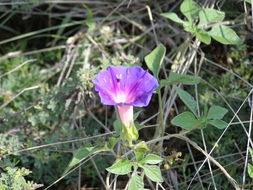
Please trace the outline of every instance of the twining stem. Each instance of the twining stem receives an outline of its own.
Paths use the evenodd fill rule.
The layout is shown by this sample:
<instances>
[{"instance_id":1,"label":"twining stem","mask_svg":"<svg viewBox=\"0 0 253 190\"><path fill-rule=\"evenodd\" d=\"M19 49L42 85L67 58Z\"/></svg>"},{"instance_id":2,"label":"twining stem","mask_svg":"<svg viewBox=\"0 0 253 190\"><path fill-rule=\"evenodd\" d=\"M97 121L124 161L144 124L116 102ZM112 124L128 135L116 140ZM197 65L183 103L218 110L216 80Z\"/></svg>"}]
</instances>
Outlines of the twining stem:
<instances>
[{"instance_id":1,"label":"twining stem","mask_svg":"<svg viewBox=\"0 0 253 190\"><path fill-rule=\"evenodd\" d=\"M164 113L162 102L162 100L161 89L158 89L158 94L159 112L159 128L156 128L155 135L154 134L154 139L159 137L163 137L165 132L165 128ZM180 51L176 54L175 58L175 62L181 63L184 58L187 51L189 47L189 45L192 39L192 36L190 36L186 42L182 44L181 48L180 46ZM173 71L173 68L172 69Z\"/></svg>"},{"instance_id":2,"label":"twining stem","mask_svg":"<svg viewBox=\"0 0 253 190\"><path fill-rule=\"evenodd\" d=\"M158 96L159 110L159 127L156 128L155 133L153 139L160 138L158 137L162 137L164 136L165 128L165 124L163 120L164 116L162 101L161 91L159 88L158 92Z\"/></svg>"},{"instance_id":3,"label":"twining stem","mask_svg":"<svg viewBox=\"0 0 253 190\"><path fill-rule=\"evenodd\" d=\"M161 92L159 89L158 96L159 108L160 122L160 132L159 136L162 137L164 136L165 128L164 115L163 110L162 99Z\"/></svg>"}]
</instances>

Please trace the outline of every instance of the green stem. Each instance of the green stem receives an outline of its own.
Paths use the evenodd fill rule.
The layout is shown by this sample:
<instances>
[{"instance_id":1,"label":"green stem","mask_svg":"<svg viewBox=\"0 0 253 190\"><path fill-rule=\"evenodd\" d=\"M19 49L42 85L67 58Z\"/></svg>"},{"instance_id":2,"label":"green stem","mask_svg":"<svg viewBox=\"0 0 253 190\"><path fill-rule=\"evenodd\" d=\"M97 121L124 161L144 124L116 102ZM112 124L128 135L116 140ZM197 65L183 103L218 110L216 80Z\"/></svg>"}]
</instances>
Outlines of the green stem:
<instances>
[{"instance_id":1,"label":"green stem","mask_svg":"<svg viewBox=\"0 0 253 190\"><path fill-rule=\"evenodd\" d=\"M165 127L164 116L164 112L163 108L162 101L161 89L159 89L158 91L158 95L159 111L159 128L156 128L155 135L154 134L154 139L159 137L163 137L165 132ZM182 60L184 58L187 51L190 43L193 37L191 35L188 40L180 47L180 51L177 53L180 55L179 60ZM174 58L177 59L177 57Z\"/></svg>"},{"instance_id":2,"label":"green stem","mask_svg":"<svg viewBox=\"0 0 253 190\"><path fill-rule=\"evenodd\" d=\"M153 139L155 139L159 137L163 137L164 135L165 128L165 124L163 120L164 116L162 101L161 91L159 88L158 95L159 111L159 127L156 128L155 133Z\"/></svg>"}]
</instances>

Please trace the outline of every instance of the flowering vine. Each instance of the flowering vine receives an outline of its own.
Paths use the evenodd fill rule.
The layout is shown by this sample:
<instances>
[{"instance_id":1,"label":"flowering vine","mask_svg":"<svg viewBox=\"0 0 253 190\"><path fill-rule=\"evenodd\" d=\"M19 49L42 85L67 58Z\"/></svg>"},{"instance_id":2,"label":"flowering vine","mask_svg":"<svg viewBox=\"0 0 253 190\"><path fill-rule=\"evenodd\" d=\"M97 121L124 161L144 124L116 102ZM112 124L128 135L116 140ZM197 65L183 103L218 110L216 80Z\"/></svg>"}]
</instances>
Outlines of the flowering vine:
<instances>
[{"instance_id":1,"label":"flowering vine","mask_svg":"<svg viewBox=\"0 0 253 190\"><path fill-rule=\"evenodd\" d=\"M130 142L133 140L137 140L138 137L137 132L134 126L133 115L133 106L139 107L143 107L148 105L154 90L158 87L158 83L157 79L152 76L149 72L142 69L141 67L137 66L128 67L124 66L108 66L107 70L99 72L95 79L92 81L95 85L95 90L99 92L99 94L101 101L104 105L116 105L119 115L119 117L123 125L122 133L124 138Z\"/></svg>"}]
</instances>

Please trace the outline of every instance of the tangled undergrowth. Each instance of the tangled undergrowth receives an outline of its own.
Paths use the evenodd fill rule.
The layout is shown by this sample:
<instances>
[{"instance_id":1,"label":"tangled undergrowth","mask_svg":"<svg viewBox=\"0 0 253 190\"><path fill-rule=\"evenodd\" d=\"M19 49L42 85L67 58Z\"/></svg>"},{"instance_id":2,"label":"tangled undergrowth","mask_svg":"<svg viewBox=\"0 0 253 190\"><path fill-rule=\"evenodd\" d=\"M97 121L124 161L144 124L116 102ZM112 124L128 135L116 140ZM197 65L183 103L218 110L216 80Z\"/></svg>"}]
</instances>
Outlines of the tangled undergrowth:
<instances>
[{"instance_id":1,"label":"tangled undergrowth","mask_svg":"<svg viewBox=\"0 0 253 190\"><path fill-rule=\"evenodd\" d=\"M107 170L115 161L115 153L117 159L132 148L122 149L122 142L116 140L120 133L121 124L113 107L102 105L92 82L96 75L110 66L140 66L159 79L160 87L153 95L148 107L135 109L135 125L139 132L139 139L148 143L140 148L150 151L144 155L157 155L161 161L155 162L161 170L163 181L150 177L146 171L144 179L145 189L231 189L235 188L252 189L253 165L251 153L252 143L251 139L252 101L252 17L250 13L252 9L250 1L234 1L187 0L183 1L165 0L152 1L140 0L74 1L32 0L12 1L6 0L0 2L0 150L0 189L78 189L91 187L101 189L125 188L131 175L119 175L111 168L109 175ZM161 62L161 70L152 70L152 59L146 59L153 52L155 56L154 63ZM97 146L105 148L105 144L110 151L97 152L89 147ZM205 127L188 124L206 118ZM196 110L186 101L192 98L196 104ZM191 119L185 123L181 123L180 115ZM164 135L159 134L159 126L164 126ZM208 116L209 110L213 110L212 118ZM134 155L129 155L130 162L134 159ZM219 33L219 29L223 30L225 37ZM220 123L212 121L218 118ZM207 160L209 152L212 158ZM145 174L140 170L141 178ZM177 137L186 131L185 135ZM182 9L183 2L187 3Z\"/></svg>"}]
</instances>

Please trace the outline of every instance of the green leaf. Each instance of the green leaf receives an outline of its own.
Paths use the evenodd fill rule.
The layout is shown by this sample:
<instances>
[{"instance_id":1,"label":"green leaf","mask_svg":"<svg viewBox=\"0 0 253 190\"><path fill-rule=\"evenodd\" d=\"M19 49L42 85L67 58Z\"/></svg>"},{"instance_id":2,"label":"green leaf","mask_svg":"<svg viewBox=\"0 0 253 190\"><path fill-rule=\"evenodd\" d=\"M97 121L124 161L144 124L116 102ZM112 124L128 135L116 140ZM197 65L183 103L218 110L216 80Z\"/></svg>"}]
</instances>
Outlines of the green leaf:
<instances>
[{"instance_id":1,"label":"green leaf","mask_svg":"<svg viewBox=\"0 0 253 190\"><path fill-rule=\"evenodd\" d=\"M143 165L145 166L141 166L144 170L145 175L153 181L156 182L163 182L163 177L162 179L161 171L159 167L154 165L148 166L150 165Z\"/></svg>"},{"instance_id":2,"label":"green leaf","mask_svg":"<svg viewBox=\"0 0 253 190\"><path fill-rule=\"evenodd\" d=\"M211 43L211 37L210 36L206 31L202 30L197 30L196 34L196 38L202 42L208 45Z\"/></svg>"},{"instance_id":3,"label":"green leaf","mask_svg":"<svg viewBox=\"0 0 253 190\"><path fill-rule=\"evenodd\" d=\"M223 44L233 44L238 45L242 43L242 41L235 32L234 30L226 26L222 26L224 25L220 26L216 26L212 27L211 31L208 32L209 35L214 39L219 42Z\"/></svg>"},{"instance_id":4,"label":"green leaf","mask_svg":"<svg viewBox=\"0 0 253 190\"><path fill-rule=\"evenodd\" d=\"M138 175L136 174L132 176L129 182L128 190L144 190L144 184L143 179Z\"/></svg>"},{"instance_id":5,"label":"green leaf","mask_svg":"<svg viewBox=\"0 0 253 190\"><path fill-rule=\"evenodd\" d=\"M222 119L224 116L228 111L228 110L222 107L218 106L211 106L211 107L208 112L207 117L207 119Z\"/></svg>"},{"instance_id":6,"label":"green leaf","mask_svg":"<svg viewBox=\"0 0 253 190\"><path fill-rule=\"evenodd\" d=\"M198 24L198 28L199 26L200 28L206 25L214 23L221 22L223 21L225 17L225 13L221 11L219 11L215 9L209 8L204 8L206 9L202 9L199 13L199 18L200 20Z\"/></svg>"},{"instance_id":7,"label":"green leaf","mask_svg":"<svg viewBox=\"0 0 253 190\"><path fill-rule=\"evenodd\" d=\"M245 0L246 2L251 4L253 2L250 0Z\"/></svg>"},{"instance_id":8,"label":"green leaf","mask_svg":"<svg viewBox=\"0 0 253 190\"><path fill-rule=\"evenodd\" d=\"M193 0L184 0L182 4L180 6L180 10L185 17L190 21L192 22L194 19L198 17L198 14L201 9L201 7Z\"/></svg>"},{"instance_id":9,"label":"green leaf","mask_svg":"<svg viewBox=\"0 0 253 190\"><path fill-rule=\"evenodd\" d=\"M163 161L163 160L160 156L152 154L148 154L144 159L139 162L142 164L157 164Z\"/></svg>"},{"instance_id":10,"label":"green leaf","mask_svg":"<svg viewBox=\"0 0 253 190\"><path fill-rule=\"evenodd\" d=\"M156 78L158 78L159 71L164 58L165 57L166 49L161 43L160 45L159 45L149 54L145 57L145 61L149 69L150 70L151 70Z\"/></svg>"},{"instance_id":11,"label":"green leaf","mask_svg":"<svg viewBox=\"0 0 253 190\"><path fill-rule=\"evenodd\" d=\"M94 152L95 148L96 147L82 147L78 149L74 154L72 159L70 163L69 163L67 168L69 168L69 169L73 167L73 166L77 164L82 160L83 160L89 156L90 154Z\"/></svg>"},{"instance_id":12,"label":"green leaf","mask_svg":"<svg viewBox=\"0 0 253 190\"><path fill-rule=\"evenodd\" d=\"M109 150L110 148L112 150L118 142L120 139L121 138L110 137L108 140L107 146Z\"/></svg>"},{"instance_id":13,"label":"green leaf","mask_svg":"<svg viewBox=\"0 0 253 190\"><path fill-rule=\"evenodd\" d=\"M119 175L124 175L130 173L132 170L133 163L131 162L127 159L124 159L117 161L111 166L105 169L109 172L112 173Z\"/></svg>"},{"instance_id":14,"label":"green leaf","mask_svg":"<svg viewBox=\"0 0 253 190\"><path fill-rule=\"evenodd\" d=\"M134 121L137 119L140 114L141 113L145 110L139 110L138 112L134 113L134 118L133 116Z\"/></svg>"},{"instance_id":15,"label":"green leaf","mask_svg":"<svg viewBox=\"0 0 253 190\"><path fill-rule=\"evenodd\" d=\"M177 87L176 90L180 98L185 104L195 115L196 117L197 115L197 104L193 97L187 92L182 89Z\"/></svg>"},{"instance_id":16,"label":"green leaf","mask_svg":"<svg viewBox=\"0 0 253 190\"><path fill-rule=\"evenodd\" d=\"M248 168L247 166L249 176L252 178L253 178L253 167L249 162L248 164Z\"/></svg>"},{"instance_id":17,"label":"green leaf","mask_svg":"<svg viewBox=\"0 0 253 190\"><path fill-rule=\"evenodd\" d=\"M93 146L91 147L82 147L77 150L74 154L72 159L65 170L65 172L63 173L65 173L71 169L71 168L85 159L92 154L95 153L103 151L107 151L109 150L103 147L97 146Z\"/></svg>"},{"instance_id":18,"label":"green leaf","mask_svg":"<svg viewBox=\"0 0 253 190\"><path fill-rule=\"evenodd\" d=\"M187 32L191 32L189 33L195 34L197 30L197 27L195 25L194 26L192 22L186 22L183 24L184 30Z\"/></svg>"},{"instance_id":19,"label":"green leaf","mask_svg":"<svg viewBox=\"0 0 253 190\"><path fill-rule=\"evenodd\" d=\"M161 80L160 83L160 87L163 87L169 85L181 83L187 85L191 85L198 84L201 80L201 78L197 76L185 75L179 74L172 72L170 72L169 75L168 79L164 80Z\"/></svg>"},{"instance_id":20,"label":"green leaf","mask_svg":"<svg viewBox=\"0 0 253 190\"><path fill-rule=\"evenodd\" d=\"M171 122L172 124L180 127L184 129L189 130L200 127L202 123L202 121L201 120L197 120L194 115L190 112L184 112L180 114L173 118Z\"/></svg>"},{"instance_id":21,"label":"green leaf","mask_svg":"<svg viewBox=\"0 0 253 190\"><path fill-rule=\"evenodd\" d=\"M145 125L141 125L140 123L135 123L135 126L138 131L146 127Z\"/></svg>"},{"instance_id":22,"label":"green leaf","mask_svg":"<svg viewBox=\"0 0 253 190\"><path fill-rule=\"evenodd\" d=\"M144 153L142 152L134 151L135 156L137 161L139 162L140 161L144 158Z\"/></svg>"},{"instance_id":23,"label":"green leaf","mask_svg":"<svg viewBox=\"0 0 253 190\"><path fill-rule=\"evenodd\" d=\"M229 124L225 122L225 121L217 119L213 119L215 120L209 120L208 123L219 129L223 129L227 127L228 125Z\"/></svg>"},{"instance_id":24,"label":"green leaf","mask_svg":"<svg viewBox=\"0 0 253 190\"><path fill-rule=\"evenodd\" d=\"M122 130L122 126L121 121L117 119L117 120L114 121L113 124L114 129L116 133L116 136L119 136L120 135Z\"/></svg>"},{"instance_id":25,"label":"green leaf","mask_svg":"<svg viewBox=\"0 0 253 190\"><path fill-rule=\"evenodd\" d=\"M250 147L249 150L251 157L253 163L253 151Z\"/></svg>"},{"instance_id":26,"label":"green leaf","mask_svg":"<svg viewBox=\"0 0 253 190\"><path fill-rule=\"evenodd\" d=\"M172 12L168 12L170 13L163 13L161 14L162 16L167 18L173 21L178 23L182 24L185 22L180 18L179 18L177 14Z\"/></svg>"}]
</instances>

